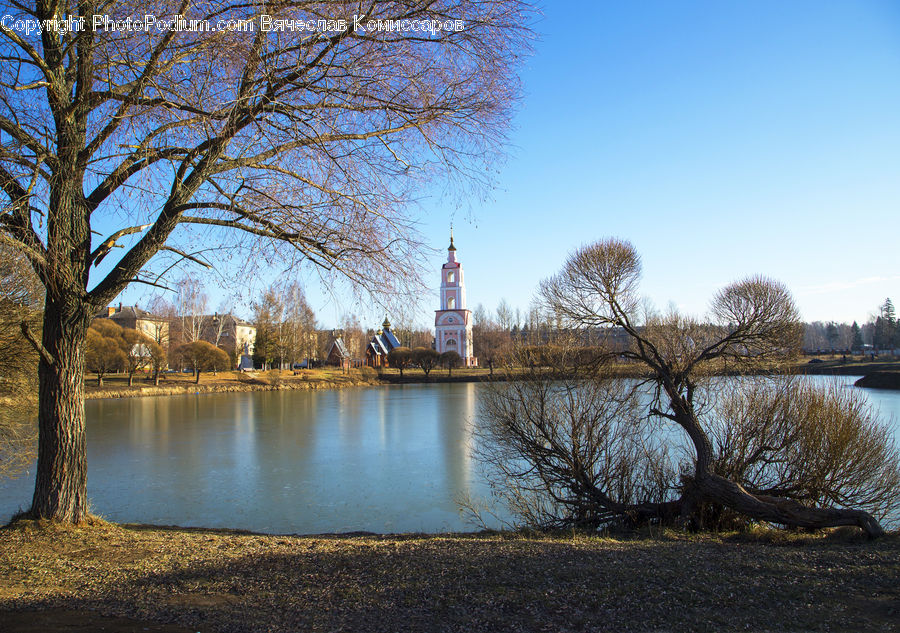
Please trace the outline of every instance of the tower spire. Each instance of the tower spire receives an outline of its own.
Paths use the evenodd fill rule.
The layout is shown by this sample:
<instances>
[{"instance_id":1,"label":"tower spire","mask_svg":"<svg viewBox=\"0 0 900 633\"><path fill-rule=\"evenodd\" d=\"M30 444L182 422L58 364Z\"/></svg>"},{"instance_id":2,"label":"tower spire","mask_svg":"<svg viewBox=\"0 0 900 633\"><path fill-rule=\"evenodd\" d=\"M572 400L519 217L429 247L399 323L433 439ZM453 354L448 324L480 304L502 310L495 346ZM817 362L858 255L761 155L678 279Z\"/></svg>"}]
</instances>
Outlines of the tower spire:
<instances>
[{"instance_id":1,"label":"tower spire","mask_svg":"<svg viewBox=\"0 0 900 633\"><path fill-rule=\"evenodd\" d=\"M453 231L452 224L451 222L450 229L450 245L448 248L449 251L455 251L456 249L454 245L453 238Z\"/></svg>"}]
</instances>

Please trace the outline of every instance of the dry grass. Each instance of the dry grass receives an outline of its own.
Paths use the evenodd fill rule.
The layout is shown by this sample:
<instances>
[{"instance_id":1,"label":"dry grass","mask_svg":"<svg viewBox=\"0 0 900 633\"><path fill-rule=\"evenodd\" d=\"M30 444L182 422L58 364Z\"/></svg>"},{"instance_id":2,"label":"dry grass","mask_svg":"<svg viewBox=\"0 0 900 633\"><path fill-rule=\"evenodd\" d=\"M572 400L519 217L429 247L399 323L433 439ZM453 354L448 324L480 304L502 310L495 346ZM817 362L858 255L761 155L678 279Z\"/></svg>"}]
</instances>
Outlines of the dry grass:
<instances>
[{"instance_id":1,"label":"dry grass","mask_svg":"<svg viewBox=\"0 0 900 633\"><path fill-rule=\"evenodd\" d=\"M107 525L84 528L65 528L23 522L0 531L0 618L7 631L54 630L93 618L93 630L200 631L719 631L900 631L900 539L896 534L875 542L863 542L842 532L830 537L763 533L740 536L687 536L669 532L639 538L617 539L564 535L318 536L269 536L223 531ZM41 621L41 629L25 629L23 623Z\"/></svg>"}]
</instances>

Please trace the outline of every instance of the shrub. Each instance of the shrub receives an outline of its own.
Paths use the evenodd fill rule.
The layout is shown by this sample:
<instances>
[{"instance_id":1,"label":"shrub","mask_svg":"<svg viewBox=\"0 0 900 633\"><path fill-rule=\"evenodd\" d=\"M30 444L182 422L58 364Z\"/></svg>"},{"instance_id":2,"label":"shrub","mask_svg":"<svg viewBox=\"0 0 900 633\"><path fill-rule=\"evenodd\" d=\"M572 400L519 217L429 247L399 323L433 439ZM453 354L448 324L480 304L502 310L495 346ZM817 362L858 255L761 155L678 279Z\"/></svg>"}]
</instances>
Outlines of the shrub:
<instances>
[{"instance_id":1,"label":"shrub","mask_svg":"<svg viewBox=\"0 0 900 633\"><path fill-rule=\"evenodd\" d=\"M594 529L607 525L635 525L645 523L676 523L688 510L696 525L716 529L732 529L752 524L752 518L708 497L684 498L692 482L694 456L690 445L671 426L647 413L654 406L652 396L639 381L604 377L601 373L585 379L548 368L524 373L518 380L491 384L482 401L480 436L476 451L484 463L495 494L509 507L521 525L543 529L575 526ZM881 520L900 511L900 456L891 431L866 404L862 393L834 386L818 386L795 376L711 378L697 388L696 400L705 402L705 430L713 443L713 473L738 484L753 496L768 502L829 509L857 508Z\"/></svg>"},{"instance_id":2,"label":"shrub","mask_svg":"<svg viewBox=\"0 0 900 633\"><path fill-rule=\"evenodd\" d=\"M271 369L265 373L265 379L267 383L271 386L277 388L283 385L283 378L281 370L277 369Z\"/></svg>"}]
</instances>

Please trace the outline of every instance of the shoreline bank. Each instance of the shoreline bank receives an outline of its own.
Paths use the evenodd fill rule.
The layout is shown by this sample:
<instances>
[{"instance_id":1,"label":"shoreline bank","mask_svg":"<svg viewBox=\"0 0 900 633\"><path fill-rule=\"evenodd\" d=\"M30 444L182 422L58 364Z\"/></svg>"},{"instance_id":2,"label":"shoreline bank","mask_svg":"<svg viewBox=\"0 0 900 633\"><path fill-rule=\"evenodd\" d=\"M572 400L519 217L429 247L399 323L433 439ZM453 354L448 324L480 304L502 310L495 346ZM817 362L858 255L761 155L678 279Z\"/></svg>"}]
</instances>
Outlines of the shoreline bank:
<instances>
[{"instance_id":1,"label":"shoreline bank","mask_svg":"<svg viewBox=\"0 0 900 633\"><path fill-rule=\"evenodd\" d=\"M269 382L261 372L259 376L234 372L223 372L221 377L211 376L197 384L187 380L164 381L158 386L147 384L146 379L136 379L133 386L118 384L108 378L102 387L89 383L85 385L85 399L123 398L178 395L195 395L221 393L298 390L341 389L341 388L423 384L453 384L507 379L496 372L494 377L468 374L430 377L386 374L373 376L335 372L320 376L311 375L296 377L287 372L275 381Z\"/></svg>"},{"instance_id":2,"label":"shoreline bank","mask_svg":"<svg viewBox=\"0 0 900 633\"><path fill-rule=\"evenodd\" d=\"M158 387L147 383L145 378L137 378L133 387L128 387L121 376L107 377L105 386L99 387L88 379L85 386L85 399L121 398L265 391L298 390L424 384L451 384L502 381L510 378L501 370L495 370L492 377L488 370L477 369L473 370L459 369L452 376L436 369L427 378L417 370L407 370L402 378L395 370L388 370L380 374L370 369L363 371L356 369L344 374L339 370L323 370L305 370L297 375L287 371L272 379L269 372L240 373L236 372L220 372L219 376L202 375L199 385L176 374L173 379L168 375ZM791 366L790 371L806 375L866 375L878 372L900 377L900 362L857 362L847 363L834 360L817 363L801 363ZM638 377L638 373L623 367L621 377ZM891 378L890 384L898 386L876 387L896 389L900 387L900 379ZM859 384L866 388L870 384ZM888 383L882 380L879 385Z\"/></svg>"},{"instance_id":3,"label":"shoreline bank","mask_svg":"<svg viewBox=\"0 0 900 633\"><path fill-rule=\"evenodd\" d=\"M889 390L900 390L900 371L877 371L868 373L854 383L858 387Z\"/></svg>"}]
</instances>

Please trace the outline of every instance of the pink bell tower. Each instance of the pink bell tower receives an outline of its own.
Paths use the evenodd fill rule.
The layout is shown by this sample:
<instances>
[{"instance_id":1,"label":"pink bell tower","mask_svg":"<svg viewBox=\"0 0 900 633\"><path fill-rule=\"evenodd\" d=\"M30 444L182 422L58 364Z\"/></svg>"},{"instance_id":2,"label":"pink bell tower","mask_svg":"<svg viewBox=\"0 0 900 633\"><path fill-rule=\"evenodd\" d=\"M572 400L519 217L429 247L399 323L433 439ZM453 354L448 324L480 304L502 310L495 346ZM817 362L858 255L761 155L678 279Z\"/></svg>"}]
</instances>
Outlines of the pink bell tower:
<instances>
[{"instance_id":1,"label":"pink bell tower","mask_svg":"<svg viewBox=\"0 0 900 633\"><path fill-rule=\"evenodd\" d=\"M472 312L466 308L466 296L462 266L456 259L456 248L453 242L452 226L448 250L448 258L441 271L440 302L440 309L436 310L435 323L435 349L440 353L456 351L462 359L462 365L466 367L477 367L477 359L474 355L472 340Z\"/></svg>"}]
</instances>

